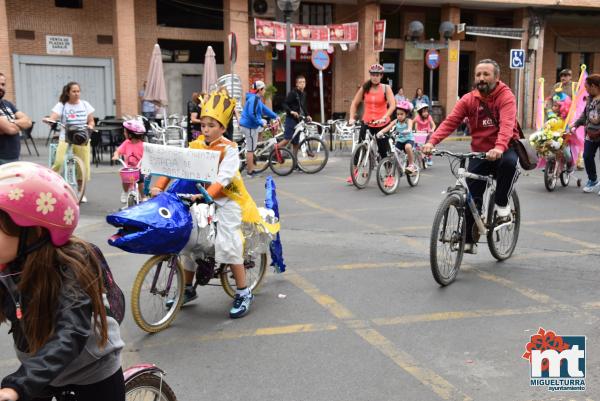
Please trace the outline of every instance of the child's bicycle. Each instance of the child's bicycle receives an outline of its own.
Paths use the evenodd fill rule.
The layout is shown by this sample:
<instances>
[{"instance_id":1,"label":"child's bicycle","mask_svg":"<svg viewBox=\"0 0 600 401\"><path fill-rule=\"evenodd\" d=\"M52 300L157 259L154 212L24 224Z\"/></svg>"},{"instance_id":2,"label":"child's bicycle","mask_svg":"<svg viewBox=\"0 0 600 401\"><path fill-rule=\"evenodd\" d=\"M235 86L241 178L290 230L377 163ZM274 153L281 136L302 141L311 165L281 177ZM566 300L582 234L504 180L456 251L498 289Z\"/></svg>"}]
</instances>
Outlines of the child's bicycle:
<instances>
[{"instance_id":1,"label":"child's bicycle","mask_svg":"<svg viewBox=\"0 0 600 401\"><path fill-rule=\"evenodd\" d=\"M153 364L140 364L130 367L124 371L125 391L125 398L127 401L146 400L169 401L177 401L175 394L168 384L164 380L165 372ZM58 401L85 401L79 399L70 391L65 391L58 397Z\"/></svg>"},{"instance_id":2,"label":"child's bicycle","mask_svg":"<svg viewBox=\"0 0 600 401\"><path fill-rule=\"evenodd\" d=\"M547 191L552 192L556 187L557 182L560 178L561 186L566 187L569 185L571 177L574 177L575 165L575 161L572 161L572 165L569 169L567 159L563 150L558 150L557 152L544 155L545 162L544 175L544 184ZM581 180L579 177L576 181L577 187L581 187ZM568 153L570 149L567 144Z\"/></svg>"},{"instance_id":3,"label":"child's bicycle","mask_svg":"<svg viewBox=\"0 0 600 401\"><path fill-rule=\"evenodd\" d=\"M422 146L426 143L427 139L430 134L424 131L416 131L414 134L414 138L415 146L414 148L415 162L420 168L424 170L428 169L431 165L431 156L426 156L422 151Z\"/></svg>"},{"instance_id":4,"label":"child's bicycle","mask_svg":"<svg viewBox=\"0 0 600 401\"><path fill-rule=\"evenodd\" d=\"M89 134L94 131L86 127L66 126L60 122L48 119L44 119L45 122L56 127L62 127L65 131L65 140L67 144L67 148L60 174L71 187L75 193L80 203L85 194L87 178L87 167L81 159L73 153L73 145L85 146L89 141ZM55 161L58 144L58 138L54 138L49 145L49 151L48 162L49 168L53 166Z\"/></svg>"},{"instance_id":5,"label":"child's bicycle","mask_svg":"<svg viewBox=\"0 0 600 401\"><path fill-rule=\"evenodd\" d=\"M442 286L448 285L454 281L460 267L464 251L466 236L466 213L472 213L475 224L473 228L473 242L477 243L480 235L486 235L489 249L492 255L498 260L505 260L511 256L516 246L518 238L520 225L520 203L515 189L508 200L511 207L510 221L496 225L496 218L494 196L496 188L494 178L468 172L465 167L467 159L485 159L486 154L478 152L464 153L457 153L441 150L432 152L438 156L447 156L451 159L451 170L457 179L455 186L449 188L435 215L430 240L430 261L433 278ZM481 212L479 212L467 184L467 179L485 181L486 185Z\"/></svg>"},{"instance_id":6,"label":"child's bicycle","mask_svg":"<svg viewBox=\"0 0 600 401\"><path fill-rule=\"evenodd\" d=\"M383 193L387 195L395 193L399 185L401 176L406 176L408 182L411 187L415 186L419 183L420 174L419 167L415 164L416 171L412 172L407 171L408 163L408 158L405 152L398 150L395 145L395 127L387 136L390 146L391 154L380 161L377 167L377 182L378 186Z\"/></svg>"},{"instance_id":7,"label":"child's bicycle","mask_svg":"<svg viewBox=\"0 0 600 401\"><path fill-rule=\"evenodd\" d=\"M278 146L278 142L283 139L283 131L280 132L279 125L276 120L265 127L261 134L265 139L259 142L254 153L254 163L255 165L254 172L259 173L264 172L269 166L276 175L285 176L291 174L296 165L296 161L291 151L287 148ZM240 160L240 171L244 169L246 165L246 150L245 140L237 144L240 148L239 152Z\"/></svg>"},{"instance_id":8,"label":"child's bicycle","mask_svg":"<svg viewBox=\"0 0 600 401\"><path fill-rule=\"evenodd\" d=\"M119 173L122 183L128 186L127 193L127 207L133 206L139 203L142 199L142 194L140 194L138 186L138 182L140 178L141 172L140 166L141 160L138 163L136 167L131 167L126 164L120 157L118 160L123 166L119 171Z\"/></svg>"}]
</instances>

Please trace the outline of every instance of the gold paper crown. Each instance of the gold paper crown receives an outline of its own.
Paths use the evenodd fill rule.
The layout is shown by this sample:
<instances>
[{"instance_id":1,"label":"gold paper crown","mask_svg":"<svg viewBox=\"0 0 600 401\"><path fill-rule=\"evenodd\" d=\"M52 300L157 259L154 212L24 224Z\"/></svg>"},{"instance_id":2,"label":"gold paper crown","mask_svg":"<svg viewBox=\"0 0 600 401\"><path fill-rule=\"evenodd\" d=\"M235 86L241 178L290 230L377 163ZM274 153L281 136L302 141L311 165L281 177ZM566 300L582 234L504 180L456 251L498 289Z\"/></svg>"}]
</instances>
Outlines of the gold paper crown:
<instances>
[{"instance_id":1,"label":"gold paper crown","mask_svg":"<svg viewBox=\"0 0 600 401\"><path fill-rule=\"evenodd\" d=\"M201 117L209 117L213 118L221 123L223 127L227 127L232 117L236 103L235 99L230 97L225 92L213 92L209 95L209 99L202 105Z\"/></svg>"}]
</instances>

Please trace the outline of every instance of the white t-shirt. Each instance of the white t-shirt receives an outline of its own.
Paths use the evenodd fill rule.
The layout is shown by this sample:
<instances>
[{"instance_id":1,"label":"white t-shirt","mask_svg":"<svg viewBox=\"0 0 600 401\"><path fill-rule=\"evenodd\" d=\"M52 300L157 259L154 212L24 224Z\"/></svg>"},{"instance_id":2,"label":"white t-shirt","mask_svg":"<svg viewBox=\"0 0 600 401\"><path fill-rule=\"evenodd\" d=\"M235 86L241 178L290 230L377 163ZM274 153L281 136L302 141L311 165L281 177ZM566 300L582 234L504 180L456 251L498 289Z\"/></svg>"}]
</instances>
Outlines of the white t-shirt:
<instances>
[{"instance_id":1,"label":"white t-shirt","mask_svg":"<svg viewBox=\"0 0 600 401\"><path fill-rule=\"evenodd\" d=\"M60 117L60 121L65 125L83 126L87 124L88 115L94 112L95 110L86 100L81 100L76 104L67 103L63 104L59 102L53 107L52 112L58 114ZM64 141L64 130L61 130L60 139Z\"/></svg>"}]
</instances>

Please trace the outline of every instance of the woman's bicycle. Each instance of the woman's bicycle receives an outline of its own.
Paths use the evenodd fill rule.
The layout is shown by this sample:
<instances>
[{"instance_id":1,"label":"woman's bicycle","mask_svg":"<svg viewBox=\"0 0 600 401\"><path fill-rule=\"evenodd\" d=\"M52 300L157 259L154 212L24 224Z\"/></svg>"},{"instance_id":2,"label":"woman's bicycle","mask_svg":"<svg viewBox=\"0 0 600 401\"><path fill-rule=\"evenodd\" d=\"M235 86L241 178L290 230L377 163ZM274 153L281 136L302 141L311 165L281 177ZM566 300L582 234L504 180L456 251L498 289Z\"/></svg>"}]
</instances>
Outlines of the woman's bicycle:
<instances>
[{"instance_id":1,"label":"woman's bicycle","mask_svg":"<svg viewBox=\"0 0 600 401\"><path fill-rule=\"evenodd\" d=\"M353 185L360 189L364 189L368 184L372 171L378 164L380 160L380 156L378 152L377 141L374 135L371 134L369 130L366 130L365 137L363 141L356 146L350 160L350 175Z\"/></svg>"},{"instance_id":2,"label":"woman's bicycle","mask_svg":"<svg viewBox=\"0 0 600 401\"><path fill-rule=\"evenodd\" d=\"M380 161L377 167L377 173L376 175L378 187L384 194L389 195L395 193L399 185L401 176L406 176L408 182L411 187L415 186L419 183L420 174L419 167L415 164L416 171L412 172L407 171L408 163L408 158L405 152L398 150L395 145L395 127L390 133L386 135L389 141L391 152L388 156Z\"/></svg>"},{"instance_id":3,"label":"woman's bicycle","mask_svg":"<svg viewBox=\"0 0 600 401\"><path fill-rule=\"evenodd\" d=\"M73 154L73 145L85 146L89 141L89 135L92 130L86 127L70 126L66 126L59 121L44 119L45 122L56 127L62 127L65 131L65 141L67 145L62 167L60 172L64 179L71 187L74 191L80 203L85 194L87 178L87 168L81 158ZM58 144L58 138L53 138L49 146L49 153L48 162L49 168L53 166L55 161Z\"/></svg>"},{"instance_id":4,"label":"woman's bicycle","mask_svg":"<svg viewBox=\"0 0 600 401\"><path fill-rule=\"evenodd\" d=\"M517 193L514 189L509 198L509 204L511 208L510 220L496 225L496 218L494 196L496 187L493 177L480 175L468 172L465 167L467 159L485 159L486 154L478 152L464 153L457 153L441 150L432 152L438 156L448 156L451 160L451 171L457 179L455 186L449 188L435 215L430 240L430 261L433 277L440 285L445 286L454 281L460 267L465 248L466 232L466 213L471 213L474 218L475 224L473 228L473 243L477 242L481 234L486 236L489 249L493 257L500 261L508 258L512 255L517 243L520 226L520 205ZM467 184L467 179L484 181L486 185L481 212L475 203Z\"/></svg>"}]
</instances>

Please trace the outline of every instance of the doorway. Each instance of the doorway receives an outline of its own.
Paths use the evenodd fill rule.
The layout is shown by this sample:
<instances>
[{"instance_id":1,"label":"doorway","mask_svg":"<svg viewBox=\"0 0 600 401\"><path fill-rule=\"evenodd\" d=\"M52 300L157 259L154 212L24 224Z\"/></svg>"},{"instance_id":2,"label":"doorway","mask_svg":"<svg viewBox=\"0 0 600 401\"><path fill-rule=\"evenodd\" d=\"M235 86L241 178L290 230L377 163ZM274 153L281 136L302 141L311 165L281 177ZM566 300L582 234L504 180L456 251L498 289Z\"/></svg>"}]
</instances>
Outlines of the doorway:
<instances>
[{"instance_id":1,"label":"doorway","mask_svg":"<svg viewBox=\"0 0 600 401\"><path fill-rule=\"evenodd\" d=\"M192 94L199 91L202 86L202 75L191 75L183 74L181 80L182 78L182 108L181 110L185 113L187 113L188 107L187 108L188 103L192 98Z\"/></svg>"},{"instance_id":2,"label":"doorway","mask_svg":"<svg viewBox=\"0 0 600 401\"><path fill-rule=\"evenodd\" d=\"M472 90L473 84L473 68L472 66L473 54L469 52L461 52L459 59L459 73L458 92L458 96L461 97Z\"/></svg>"},{"instance_id":3,"label":"doorway","mask_svg":"<svg viewBox=\"0 0 600 401\"><path fill-rule=\"evenodd\" d=\"M394 93L395 94L402 85L399 78L402 76L400 68L401 68L400 60L401 58L400 50L387 50L380 53L380 62L384 68L384 77L382 82L386 83L391 86Z\"/></svg>"}]
</instances>

